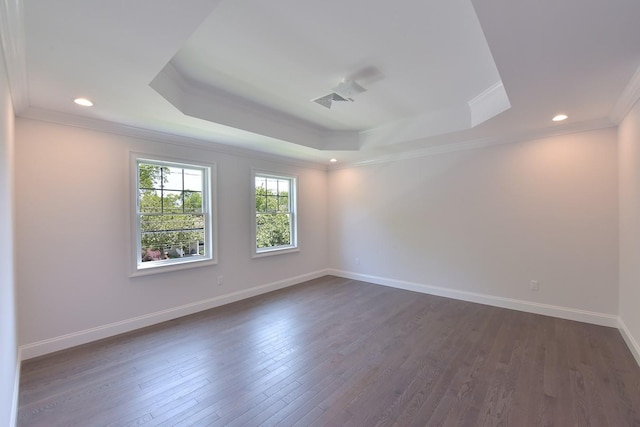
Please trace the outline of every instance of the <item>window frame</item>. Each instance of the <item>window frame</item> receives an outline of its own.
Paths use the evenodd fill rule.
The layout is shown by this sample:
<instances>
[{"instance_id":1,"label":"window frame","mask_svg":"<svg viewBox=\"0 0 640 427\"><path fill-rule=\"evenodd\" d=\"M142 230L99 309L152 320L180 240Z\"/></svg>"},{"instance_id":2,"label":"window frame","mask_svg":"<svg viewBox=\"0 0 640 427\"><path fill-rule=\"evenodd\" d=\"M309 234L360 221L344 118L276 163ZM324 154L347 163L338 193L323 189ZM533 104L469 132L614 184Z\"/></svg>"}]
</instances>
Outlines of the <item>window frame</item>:
<instances>
[{"instance_id":1,"label":"window frame","mask_svg":"<svg viewBox=\"0 0 640 427\"><path fill-rule=\"evenodd\" d=\"M298 177L292 174L275 172L258 169L252 169L251 176L251 207L253 212L252 217L251 238L252 258L257 258L288 253L299 252L298 231L298 207L297 203L298 195ZM256 178L259 177L284 180L290 181L289 204L289 208L291 228L290 232L291 240L291 244L287 245L265 248L257 248L257 223L256 198Z\"/></svg>"},{"instance_id":2,"label":"window frame","mask_svg":"<svg viewBox=\"0 0 640 427\"><path fill-rule=\"evenodd\" d=\"M218 264L217 225L217 178L216 162L204 162L200 160L181 159L173 158L153 154L130 152L130 193L131 253L130 258L131 262L130 277L134 277L193 268L206 266ZM162 166L203 170L203 186L202 190L205 243L205 254L193 256L163 260L142 262L141 221L139 190L139 166L142 163L152 164Z\"/></svg>"}]
</instances>

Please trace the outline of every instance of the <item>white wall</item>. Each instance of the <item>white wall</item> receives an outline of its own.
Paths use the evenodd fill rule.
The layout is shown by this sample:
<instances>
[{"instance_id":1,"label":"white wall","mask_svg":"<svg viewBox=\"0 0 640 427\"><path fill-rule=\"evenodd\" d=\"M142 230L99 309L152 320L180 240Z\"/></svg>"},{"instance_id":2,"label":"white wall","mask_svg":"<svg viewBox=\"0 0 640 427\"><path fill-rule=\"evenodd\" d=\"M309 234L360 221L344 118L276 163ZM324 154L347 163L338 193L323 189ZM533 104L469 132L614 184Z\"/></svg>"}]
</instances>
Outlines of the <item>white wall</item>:
<instances>
[{"instance_id":1,"label":"white wall","mask_svg":"<svg viewBox=\"0 0 640 427\"><path fill-rule=\"evenodd\" d=\"M327 171L220 153L212 151L19 118L16 122L16 222L19 340L27 357L183 314L308 278L318 272L323 275L327 264ZM219 265L129 279L129 154L131 150L188 160L199 159L216 162L218 171ZM256 259L251 258L251 167L298 175L299 242L300 252ZM217 287L217 275L224 275L224 286ZM269 284L274 285L258 291L253 288Z\"/></svg>"},{"instance_id":2,"label":"white wall","mask_svg":"<svg viewBox=\"0 0 640 427\"><path fill-rule=\"evenodd\" d=\"M330 266L340 273L379 282L432 292L513 307L613 325L618 312L618 210L616 129L605 129L479 149L462 151L394 162L335 170L329 173L330 213ZM530 291L531 279L539 281L540 292ZM546 311L546 305L558 306ZM484 300L481 296L499 297Z\"/></svg>"},{"instance_id":3,"label":"white wall","mask_svg":"<svg viewBox=\"0 0 640 427\"><path fill-rule=\"evenodd\" d=\"M640 102L635 106L619 126L619 191L620 227L619 231L620 241L619 255L620 259L620 296L619 311L623 333L639 364L640 364L640 220Z\"/></svg>"},{"instance_id":4,"label":"white wall","mask_svg":"<svg viewBox=\"0 0 640 427\"><path fill-rule=\"evenodd\" d=\"M16 330L14 264L13 203L14 137L14 113L10 96L5 64L3 55L0 51L0 425L12 426L12 415L17 392L15 388L17 364L17 351Z\"/></svg>"},{"instance_id":5,"label":"white wall","mask_svg":"<svg viewBox=\"0 0 640 427\"><path fill-rule=\"evenodd\" d=\"M304 280L325 273L327 267L375 282L414 285L425 292L451 291L450 296L479 300L524 309L551 308L549 314L564 315L558 309L583 313L577 319L606 324L619 313L636 342L640 334L640 320L632 302L638 300L640 271L637 265L640 203L638 131L640 116L638 105L620 127L620 157L614 128L379 164L335 170L330 172L275 162L26 119L17 119L15 156L16 234L19 340L27 357L152 323ZM219 266L136 278L128 278L129 188L128 154L130 150L180 158L213 161L218 164L219 240ZM300 177L300 253L257 259L250 259L250 171L251 167L296 174ZM620 161L620 221L618 225L618 157ZM539 280L540 292L530 291L529 280ZM223 287L215 285L219 274L225 275Z\"/></svg>"}]
</instances>

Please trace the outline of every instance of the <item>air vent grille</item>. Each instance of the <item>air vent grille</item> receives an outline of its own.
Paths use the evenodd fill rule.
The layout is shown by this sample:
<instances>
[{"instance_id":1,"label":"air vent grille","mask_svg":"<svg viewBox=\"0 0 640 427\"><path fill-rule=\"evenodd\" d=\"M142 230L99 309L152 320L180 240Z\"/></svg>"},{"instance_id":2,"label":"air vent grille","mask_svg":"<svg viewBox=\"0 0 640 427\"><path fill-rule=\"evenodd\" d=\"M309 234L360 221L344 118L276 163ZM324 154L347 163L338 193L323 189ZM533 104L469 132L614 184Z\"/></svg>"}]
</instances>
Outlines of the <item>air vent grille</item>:
<instances>
[{"instance_id":1,"label":"air vent grille","mask_svg":"<svg viewBox=\"0 0 640 427\"><path fill-rule=\"evenodd\" d=\"M333 102L336 101L340 102L345 101L349 101L348 99L344 98L336 93L331 93L326 95L319 98L313 100L313 102L315 102L329 109L331 108Z\"/></svg>"},{"instance_id":2,"label":"air vent grille","mask_svg":"<svg viewBox=\"0 0 640 427\"><path fill-rule=\"evenodd\" d=\"M366 89L361 86L356 82L352 80L345 80L335 87L331 93L315 99L313 101L329 109L331 108L333 102L342 102L347 101L352 102L354 101L353 97L366 91Z\"/></svg>"}]
</instances>

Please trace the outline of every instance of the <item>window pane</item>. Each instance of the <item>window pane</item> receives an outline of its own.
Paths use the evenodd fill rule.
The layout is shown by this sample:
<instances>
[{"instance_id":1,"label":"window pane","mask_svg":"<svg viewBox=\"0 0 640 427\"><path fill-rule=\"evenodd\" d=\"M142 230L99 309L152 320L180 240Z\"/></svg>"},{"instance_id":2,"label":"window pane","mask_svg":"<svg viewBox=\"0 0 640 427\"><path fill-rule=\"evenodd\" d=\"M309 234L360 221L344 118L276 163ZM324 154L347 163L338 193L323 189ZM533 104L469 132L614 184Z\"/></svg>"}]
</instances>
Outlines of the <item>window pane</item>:
<instances>
[{"instance_id":1,"label":"window pane","mask_svg":"<svg viewBox=\"0 0 640 427\"><path fill-rule=\"evenodd\" d=\"M163 185L164 189L168 190L172 190L181 191L183 187L183 169L174 167L165 167L163 171L163 178L164 180Z\"/></svg>"},{"instance_id":2,"label":"window pane","mask_svg":"<svg viewBox=\"0 0 640 427\"><path fill-rule=\"evenodd\" d=\"M162 181L162 167L158 165L147 164L145 163L140 163L138 170L138 180L140 189L160 189Z\"/></svg>"},{"instance_id":3,"label":"window pane","mask_svg":"<svg viewBox=\"0 0 640 427\"><path fill-rule=\"evenodd\" d=\"M141 235L142 261L156 261L161 259L176 258L196 254L204 254L204 216L200 214L189 214L187 215L141 215Z\"/></svg>"},{"instance_id":4,"label":"window pane","mask_svg":"<svg viewBox=\"0 0 640 427\"><path fill-rule=\"evenodd\" d=\"M278 203L277 200L277 196L269 190L265 190L265 189L261 187L256 189L256 212L276 212Z\"/></svg>"},{"instance_id":5,"label":"window pane","mask_svg":"<svg viewBox=\"0 0 640 427\"><path fill-rule=\"evenodd\" d=\"M289 199L288 194L284 194L279 197L278 202L278 211L283 212L289 212Z\"/></svg>"},{"instance_id":6,"label":"window pane","mask_svg":"<svg viewBox=\"0 0 640 427\"><path fill-rule=\"evenodd\" d=\"M163 213L182 213L182 191L167 191L163 191L162 203Z\"/></svg>"},{"instance_id":7,"label":"window pane","mask_svg":"<svg viewBox=\"0 0 640 427\"><path fill-rule=\"evenodd\" d=\"M273 195L268 195L267 198L267 206L266 212L272 213L276 213L278 209L278 203L277 196Z\"/></svg>"},{"instance_id":8,"label":"window pane","mask_svg":"<svg viewBox=\"0 0 640 427\"><path fill-rule=\"evenodd\" d=\"M156 192L155 190L139 190L139 197L140 213L160 213L162 210L162 201L160 197L160 191Z\"/></svg>"},{"instance_id":9,"label":"window pane","mask_svg":"<svg viewBox=\"0 0 640 427\"><path fill-rule=\"evenodd\" d=\"M266 189L267 187L266 182L266 178L258 177L256 177L255 180L255 185L256 189L261 188Z\"/></svg>"},{"instance_id":10,"label":"window pane","mask_svg":"<svg viewBox=\"0 0 640 427\"><path fill-rule=\"evenodd\" d=\"M185 213L196 213L203 212L203 201L201 192L189 191L185 191L183 195L184 197L183 205Z\"/></svg>"},{"instance_id":11,"label":"window pane","mask_svg":"<svg viewBox=\"0 0 640 427\"><path fill-rule=\"evenodd\" d=\"M282 179L261 178L257 177L256 180L256 212L272 213L283 212L289 212L290 208L289 203L289 195L290 181Z\"/></svg>"},{"instance_id":12,"label":"window pane","mask_svg":"<svg viewBox=\"0 0 640 427\"><path fill-rule=\"evenodd\" d=\"M264 248L291 245L291 229L290 214L259 214L256 215L256 244L257 248Z\"/></svg>"},{"instance_id":13,"label":"window pane","mask_svg":"<svg viewBox=\"0 0 640 427\"><path fill-rule=\"evenodd\" d=\"M203 171L194 169L184 169L184 190L187 190L195 192L202 192L203 190L202 184L203 180Z\"/></svg>"}]
</instances>

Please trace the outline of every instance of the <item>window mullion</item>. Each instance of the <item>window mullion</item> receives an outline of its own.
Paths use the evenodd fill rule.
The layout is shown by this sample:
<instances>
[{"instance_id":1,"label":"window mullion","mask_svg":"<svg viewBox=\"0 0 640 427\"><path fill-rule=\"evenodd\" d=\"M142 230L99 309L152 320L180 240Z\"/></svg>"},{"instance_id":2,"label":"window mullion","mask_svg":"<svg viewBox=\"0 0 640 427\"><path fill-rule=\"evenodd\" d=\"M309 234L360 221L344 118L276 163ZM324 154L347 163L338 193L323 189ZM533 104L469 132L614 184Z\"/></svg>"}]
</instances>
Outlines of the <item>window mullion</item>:
<instances>
[{"instance_id":1,"label":"window mullion","mask_svg":"<svg viewBox=\"0 0 640 427\"><path fill-rule=\"evenodd\" d=\"M161 212L164 213L164 167L160 167L160 178L161 176L160 185L160 204Z\"/></svg>"},{"instance_id":2,"label":"window mullion","mask_svg":"<svg viewBox=\"0 0 640 427\"><path fill-rule=\"evenodd\" d=\"M183 168L181 171L181 179L182 185L181 190L182 210L183 214L185 211L185 188L184 177L185 171Z\"/></svg>"}]
</instances>

